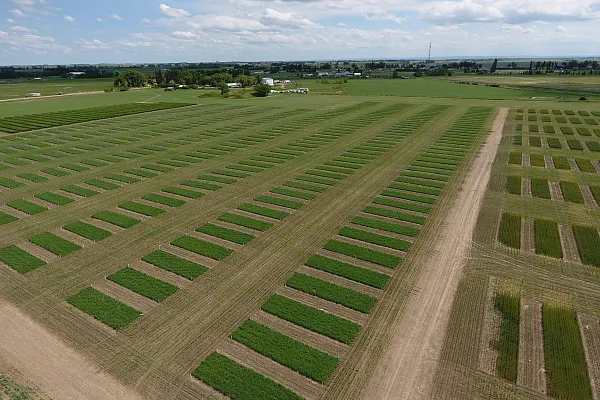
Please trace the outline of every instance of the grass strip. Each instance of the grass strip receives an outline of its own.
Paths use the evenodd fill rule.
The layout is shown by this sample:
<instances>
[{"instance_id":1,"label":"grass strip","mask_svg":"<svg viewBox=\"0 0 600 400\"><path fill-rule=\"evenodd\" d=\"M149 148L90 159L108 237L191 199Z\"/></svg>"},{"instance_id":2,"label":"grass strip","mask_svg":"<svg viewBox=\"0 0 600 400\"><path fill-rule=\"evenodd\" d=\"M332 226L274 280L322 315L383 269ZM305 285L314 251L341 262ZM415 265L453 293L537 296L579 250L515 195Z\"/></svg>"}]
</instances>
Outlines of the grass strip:
<instances>
[{"instance_id":1,"label":"grass strip","mask_svg":"<svg viewBox=\"0 0 600 400\"><path fill-rule=\"evenodd\" d=\"M199 276L205 273L209 269L202 265L177 256L170 253L158 250L142 258L142 261L149 263L167 271L171 272L190 280L194 280Z\"/></svg>"},{"instance_id":2,"label":"grass strip","mask_svg":"<svg viewBox=\"0 0 600 400\"><path fill-rule=\"evenodd\" d=\"M600 252L597 251L600 249L600 238L595 227L589 227L574 225L572 227L576 242L579 254L583 264L600 267Z\"/></svg>"},{"instance_id":3,"label":"grass strip","mask_svg":"<svg viewBox=\"0 0 600 400\"><path fill-rule=\"evenodd\" d=\"M496 363L498 374L501 378L514 383L517 381L518 367L519 341L520 317L520 297L505 293L500 293L495 296L494 305L496 310L500 315L500 329L498 343L498 357Z\"/></svg>"},{"instance_id":4,"label":"grass strip","mask_svg":"<svg viewBox=\"0 0 600 400\"><path fill-rule=\"evenodd\" d=\"M274 224L264 221L255 219L248 217L230 213L226 213L218 218L218 220L242 226L260 231L265 231L270 228Z\"/></svg>"},{"instance_id":5,"label":"grass strip","mask_svg":"<svg viewBox=\"0 0 600 400\"><path fill-rule=\"evenodd\" d=\"M162 192L173 194L193 199L196 199L201 197L205 194L203 192L195 191L181 188L177 187L169 187L162 189Z\"/></svg>"},{"instance_id":6,"label":"grass strip","mask_svg":"<svg viewBox=\"0 0 600 400\"><path fill-rule=\"evenodd\" d=\"M324 249L359 259L370 262L390 268L396 268L398 264L402 261L402 258L397 256L388 254L371 249L347 243L334 240L330 240L325 244Z\"/></svg>"},{"instance_id":7,"label":"grass strip","mask_svg":"<svg viewBox=\"0 0 600 400\"><path fill-rule=\"evenodd\" d=\"M63 196L55 193L49 192L38 194L34 196L37 198L46 201L53 204L61 206L64 205L68 204L74 201L73 199L66 196Z\"/></svg>"},{"instance_id":8,"label":"grass strip","mask_svg":"<svg viewBox=\"0 0 600 400\"><path fill-rule=\"evenodd\" d=\"M155 217L167 211L163 209L159 208L140 203L134 201L130 201L117 206L120 208L147 216L151 217Z\"/></svg>"},{"instance_id":9,"label":"grass strip","mask_svg":"<svg viewBox=\"0 0 600 400\"><path fill-rule=\"evenodd\" d=\"M544 304L542 311L545 362L547 381L547 392L548 396L559 399L592 400L592 394L585 355L579 327L575 310L570 308L556 307Z\"/></svg>"},{"instance_id":10,"label":"grass strip","mask_svg":"<svg viewBox=\"0 0 600 400\"><path fill-rule=\"evenodd\" d=\"M317 196L314 194L308 193L291 190L283 188L275 188L269 191L273 193L291 197L296 198L307 200L311 200L315 198Z\"/></svg>"},{"instance_id":11,"label":"grass strip","mask_svg":"<svg viewBox=\"0 0 600 400\"><path fill-rule=\"evenodd\" d=\"M191 180L188 180L181 182L181 185L187 186L195 188L209 190L214 191L218 190L222 188L222 186L217 185L205 182L200 182Z\"/></svg>"},{"instance_id":12,"label":"grass strip","mask_svg":"<svg viewBox=\"0 0 600 400\"><path fill-rule=\"evenodd\" d=\"M578 184L573 182L569 182L561 181L560 185L563 197L564 200L568 202L580 204L584 204L585 202L582 194Z\"/></svg>"},{"instance_id":13,"label":"grass strip","mask_svg":"<svg viewBox=\"0 0 600 400\"><path fill-rule=\"evenodd\" d=\"M14 216L0 211L0 225L2 225L10 223L18 220L19 218Z\"/></svg>"},{"instance_id":14,"label":"grass strip","mask_svg":"<svg viewBox=\"0 0 600 400\"><path fill-rule=\"evenodd\" d=\"M98 179L90 179L83 182L89 185L93 186L106 190L112 190L122 187L119 185L115 184L105 181Z\"/></svg>"},{"instance_id":15,"label":"grass strip","mask_svg":"<svg viewBox=\"0 0 600 400\"><path fill-rule=\"evenodd\" d=\"M361 267L346 263L323 256L319 255L313 255L306 263L307 266L323 271L376 288L383 289L390 278L386 275Z\"/></svg>"},{"instance_id":16,"label":"grass strip","mask_svg":"<svg viewBox=\"0 0 600 400\"><path fill-rule=\"evenodd\" d=\"M255 238L255 236L247 233L241 232L231 229L212 224L206 224L195 231L229 241L239 244L243 245L248 243Z\"/></svg>"},{"instance_id":17,"label":"grass strip","mask_svg":"<svg viewBox=\"0 0 600 400\"><path fill-rule=\"evenodd\" d=\"M250 203L245 203L237 208L237 209L259 215L276 219L281 220L290 215L289 213L277 210L272 209L267 207L258 206Z\"/></svg>"},{"instance_id":18,"label":"grass strip","mask_svg":"<svg viewBox=\"0 0 600 400\"><path fill-rule=\"evenodd\" d=\"M551 199L551 196L548 181L547 179L531 178L531 186L532 196L538 198L547 199Z\"/></svg>"},{"instance_id":19,"label":"grass strip","mask_svg":"<svg viewBox=\"0 0 600 400\"><path fill-rule=\"evenodd\" d=\"M187 203L183 200L174 198L158 194L151 193L146 195L142 197L142 199L154 202L159 204L166 205L172 207L179 207Z\"/></svg>"},{"instance_id":20,"label":"grass strip","mask_svg":"<svg viewBox=\"0 0 600 400\"><path fill-rule=\"evenodd\" d=\"M521 184L522 180L521 176L507 176L506 187L506 191L510 194L519 195L520 197L521 193Z\"/></svg>"},{"instance_id":21,"label":"grass strip","mask_svg":"<svg viewBox=\"0 0 600 400\"><path fill-rule=\"evenodd\" d=\"M75 185L69 185L69 186L61 188L63 191L84 197L90 197L99 194L97 191Z\"/></svg>"},{"instance_id":22,"label":"grass strip","mask_svg":"<svg viewBox=\"0 0 600 400\"><path fill-rule=\"evenodd\" d=\"M90 224L81 221L77 221L70 224L64 226L63 228L71 232L95 242L100 241L112 235L112 233L106 230L102 229Z\"/></svg>"},{"instance_id":23,"label":"grass strip","mask_svg":"<svg viewBox=\"0 0 600 400\"><path fill-rule=\"evenodd\" d=\"M321 193L326 191L326 188L299 182L292 181L288 181L283 183L283 186L296 188L314 192Z\"/></svg>"},{"instance_id":24,"label":"grass strip","mask_svg":"<svg viewBox=\"0 0 600 400\"><path fill-rule=\"evenodd\" d=\"M421 225L425 224L426 218L419 215L410 214L398 211L381 208L379 207L368 206L363 209L363 212L371 214L399 220L413 223ZM358 223L353 220L352 223ZM387 228L382 230L388 230ZM414 236L413 234L408 236Z\"/></svg>"},{"instance_id":25,"label":"grass strip","mask_svg":"<svg viewBox=\"0 0 600 400\"><path fill-rule=\"evenodd\" d=\"M356 337L360 328L359 324L325 312L288 298L275 294L264 303L261 309L266 312L310 330L321 334L346 344L351 344Z\"/></svg>"},{"instance_id":26,"label":"grass strip","mask_svg":"<svg viewBox=\"0 0 600 400\"><path fill-rule=\"evenodd\" d=\"M48 208L42 206L22 199L20 199L5 203L9 206L15 209L25 213L29 215L34 215L48 210Z\"/></svg>"},{"instance_id":27,"label":"grass strip","mask_svg":"<svg viewBox=\"0 0 600 400\"><path fill-rule=\"evenodd\" d=\"M7 265L18 272L23 274L34 270L47 264L46 262L32 255L26 251L14 245L10 245L10 246L0 249L0 261Z\"/></svg>"},{"instance_id":28,"label":"grass strip","mask_svg":"<svg viewBox=\"0 0 600 400\"><path fill-rule=\"evenodd\" d=\"M405 202L398 201L386 198L379 198L374 199L372 203L378 205L382 205L401 209L423 213L427 214L431 211L431 207L420 204L409 203Z\"/></svg>"},{"instance_id":29,"label":"grass strip","mask_svg":"<svg viewBox=\"0 0 600 400\"><path fill-rule=\"evenodd\" d=\"M519 216L507 213L503 213L500 222L498 236L498 240L503 244L509 247L520 249L521 245L521 217Z\"/></svg>"},{"instance_id":30,"label":"grass strip","mask_svg":"<svg viewBox=\"0 0 600 400\"><path fill-rule=\"evenodd\" d=\"M411 245L411 242L371 232L349 227L344 227L337 233L341 236L346 237L389 248L404 251L408 251Z\"/></svg>"},{"instance_id":31,"label":"grass strip","mask_svg":"<svg viewBox=\"0 0 600 400\"><path fill-rule=\"evenodd\" d=\"M235 340L249 347L255 351L270 358L279 363L317 382L324 383L335 369L339 363L339 359L326 353L320 351L260 324L251 320L247 320L230 336Z\"/></svg>"},{"instance_id":32,"label":"grass strip","mask_svg":"<svg viewBox=\"0 0 600 400\"><path fill-rule=\"evenodd\" d=\"M368 218L356 216L350 221L354 224L390 232L408 236L415 237L419 233L420 229L400 224L392 223L384 221Z\"/></svg>"},{"instance_id":33,"label":"grass strip","mask_svg":"<svg viewBox=\"0 0 600 400\"><path fill-rule=\"evenodd\" d=\"M131 323L141 315L141 312L136 310L131 307L104 294L93 288L90 287L85 289L73 296L67 299L67 302L76 307L109 326L118 331Z\"/></svg>"},{"instance_id":34,"label":"grass strip","mask_svg":"<svg viewBox=\"0 0 600 400\"><path fill-rule=\"evenodd\" d=\"M161 302L179 290L178 287L150 276L137 270L127 267L106 278L132 291L157 302Z\"/></svg>"},{"instance_id":35,"label":"grass strip","mask_svg":"<svg viewBox=\"0 0 600 400\"><path fill-rule=\"evenodd\" d=\"M170 243L173 245L198 254L220 261L230 255L233 251L225 247L206 241L188 236L183 236Z\"/></svg>"},{"instance_id":36,"label":"grass strip","mask_svg":"<svg viewBox=\"0 0 600 400\"><path fill-rule=\"evenodd\" d=\"M233 400L254 400L258 399L297 400L303 400L302 398L290 390L279 384L248 368L243 366L220 354L215 352L209 356L193 371L192 375Z\"/></svg>"},{"instance_id":37,"label":"grass strip","mask_svg":"<svg viewBox=\"0 0 600 400\"><path fill-rule=\"evenodd\" d=\"M112 224L126 229L131 227L141 222L139 220L116 212L110 211L102 211L92 216L92 218L107 222Z\"/></svg>"},{"instance_id":38,"label":"grass strip","mask_svg":"<svg viewBox=\"0 0 600 400\"><path fill-rule=\"evenodd\" d=\"M80 246L67 240L48 232L40 234L27 239L32 243L49 251L61 257L66 256L82 248Z\"/></svg>"},{"instance_id":39,"label":"grass strip","mask_svg":"<svg viewBox=\"0 0 600 400\"><path fill-rule=\"evenodd\" d=\"M299 209L305 204L303 203L291 200L282 199L277 197L269 196L258 196L253 200L260 202L293 209Z\"/></svg>"},{"instance_id":40,"label":"grass strip","mask_svg":"<svg viewBox=\"0 0 600 400\"><path fill-rule=\"evenodd\" d=\"M381 192L381 195L391 197L418 202L426 204L431 204L433 205L437 199L428 197L416 195L408 193L400 192L389 190L385 190Z\"/></svg>"},{"instance_id":41,"label":"grass strip","mask_svg":"<svg viewBox=\"0 0 600 400\"><path fill-rule=\"evenodd\" d=\"M364 294L348 288L330 283L326 281L299 273L295 273L284 285L303 292L344 306L363 313L369 313L376 302L376 297Z\"/></svg>"},{"instance_id":42,"label":"grass strip","mask_svg":"<svg viewBox=\"0 0 600 400\"><path fill-rule=\"evenodd\" d=\"M535 253L561 259L563 255L557 222L540 219L535 219L534 223L535 233L535 242L536 252Z\"/></svg>"}]
</instances>

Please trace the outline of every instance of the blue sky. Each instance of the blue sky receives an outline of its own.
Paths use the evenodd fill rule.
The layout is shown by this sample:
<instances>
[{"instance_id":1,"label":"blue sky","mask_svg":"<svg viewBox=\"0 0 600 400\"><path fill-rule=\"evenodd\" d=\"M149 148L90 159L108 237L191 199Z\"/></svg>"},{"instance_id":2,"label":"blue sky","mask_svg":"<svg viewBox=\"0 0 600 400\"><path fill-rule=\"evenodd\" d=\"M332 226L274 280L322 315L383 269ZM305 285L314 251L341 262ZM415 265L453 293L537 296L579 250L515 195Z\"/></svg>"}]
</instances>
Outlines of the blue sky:
<instances>
[{"instance_id":1,"label":"blue sky","mask_svg":"<svg viewBox=\"0 0 600 400\"><path fill-rule=\"evenodd\" d=\"M427 0L175 0L171 1L133 0L76 1L58 0L0 0L0 65L29 64L190 62L373 58L401 59L427 56L428 42L433 42L433 58L469 56L600 56L600 0Z\"/></svg>"}]
</instances>

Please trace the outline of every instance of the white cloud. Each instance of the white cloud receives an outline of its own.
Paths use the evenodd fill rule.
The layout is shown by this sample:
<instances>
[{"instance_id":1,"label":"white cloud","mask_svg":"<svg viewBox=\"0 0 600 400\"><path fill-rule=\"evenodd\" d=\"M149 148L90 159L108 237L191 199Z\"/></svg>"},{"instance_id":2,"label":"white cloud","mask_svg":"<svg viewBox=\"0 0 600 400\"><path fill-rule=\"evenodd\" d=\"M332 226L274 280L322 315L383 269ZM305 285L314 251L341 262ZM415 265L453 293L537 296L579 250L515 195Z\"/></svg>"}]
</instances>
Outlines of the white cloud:
<instances>
[{"instance_id":1,"label":"white cloud","mask_svg":"<svg viewBox=\"0 0 600 400\"><path fill-rule=\"evenodd\" d=\"M567 28L563 26L559 25L555 27L557 32L561 32L562 33L567 32Z\"/></svg>"},{"instance_id":2,"label":"white cloud","mask_svg":"<svg viewBox=\"0 0 600 400\"><path fill-rule=\"evenodd\" d=\"M14 26L10 28L12 29L10 30L21 32L35 32L35 30L22 26Z\"/></svg>"},{"instance_id":3,"label":"white cloud","mask_svg":"<svg viewBox=\"0 0 600 400\"><path fill-rule=\"evenodd\" d=\"M24 13L19 9L13 9L8 12L12 13L14 16L19 17L23 17L24 15Z\"/></svg>"},{"instance_id":4,"label":"white cloud","mask_svg":"<svg viewBox=\"0 0 600 400\"><path fill-rule=\"evenodd\" d=\"M99 22L103 22L103 19L101 18L97 18L96 21Z\"/></svg>"},{"instance_id":5,"label":"white cloud","mask_svg":"<svg viewBox=\"0 0 600 400\"><path fill-rule=\"evenodd\" d=\"M520 25L503 25L500 27L502 31L509 32L513 32L522 33L526 34L535 32L534 31L534 29L530 27L526 28Z\"/></svg>"},{"instance_id":6,"label":"white cloud","mask_svg":"<svg viewBox=\"0 0 600 400\"><path fill-rule=\"evenodd\" d=\"M74 41L74 43L81 44L83 48L91 50L108 49L112 47L108 44L96 39L89 41L85 39L82 39Z\"/></svg>"},{"instance_id":7,"label":"white cloud","mask_svg":"<svg viewBox=\"0 0 600 400\"><path fill-rule=\"evenodd\" d=\"M64 18L67 22L71 23L75 22L75 18L69 15L65 15Z\"/></svg>"},{"instance_id":8,"label":"white cloud","mask_svg":"<svg viewBox=\"0 0 600 400\"><path fill-rule=\"evenodd\" d=\"M376 20L392 22L393 23L401 23L406 21L406 18L399 17L394 14L379 10L371 10L366 12L365 12L364 16L367 20L371 20L376 21Z\"/></svg>"},{"instance_id":9,"label":"white cloud","mask_svg":"<svg viewBox=\"0 0 600 400\"><path fill-rule=\"evenodd\" d=\"M176 31L172 33L173 37L174 37L182 39L187 39L189 40L194 39L198 39L199 37L199 35L193 33L188 31Z\"/></svg>"},{"instance_id":10,"label":"white cloud","mask_svg":"<svg viewBox=\"0 0 600 400\"><path fill-rule=\"evenodd\" d=\"M189 17L191 14L187 10L174 8L168 6L168 5L164 4L160 4L159 6L161 13L167 16L167 17L176 18Z\"/></svg>"},{"instance_id":11,"label":"white cloud","mask_svg":"<svg viewBox=\"0 0 600 400\"><path fill-rule=\"evenodd\" d=\"M114 19L118 21L122 21L123 19L122 17L117 14L111 14L107 16L110 17L108 18Z\"/></svg>"},{"instance_id":12,"label":"white cloud","mask_svg":"<svg viewBox=\"0 0 600 400\"><path fill-rule=\"evenodd\" d=\"M16 23L15 22L12 18L9 18L5 21L8 22L10 24Z\"/></svg>"}]
</instances>

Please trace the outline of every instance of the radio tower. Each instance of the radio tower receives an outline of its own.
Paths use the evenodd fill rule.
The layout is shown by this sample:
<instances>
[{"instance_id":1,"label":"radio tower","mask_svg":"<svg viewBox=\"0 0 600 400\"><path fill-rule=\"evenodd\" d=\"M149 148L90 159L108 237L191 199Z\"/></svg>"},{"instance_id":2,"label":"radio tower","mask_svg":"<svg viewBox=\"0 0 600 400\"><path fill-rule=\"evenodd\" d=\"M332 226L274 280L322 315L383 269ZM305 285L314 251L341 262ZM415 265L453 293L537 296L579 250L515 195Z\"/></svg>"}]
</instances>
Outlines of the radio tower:
<instances>
[{"instance_id":1,"label":"radio tower","mask_svg":"<svg viewBox=\"0 0 600 400\"><path fill-rule=\"evenodd\" d=\"M429 47L429 51L428 56L427 63L430 63L431 61L431 48L432 44L430 41Z\"/></svg>"}]
</instances>

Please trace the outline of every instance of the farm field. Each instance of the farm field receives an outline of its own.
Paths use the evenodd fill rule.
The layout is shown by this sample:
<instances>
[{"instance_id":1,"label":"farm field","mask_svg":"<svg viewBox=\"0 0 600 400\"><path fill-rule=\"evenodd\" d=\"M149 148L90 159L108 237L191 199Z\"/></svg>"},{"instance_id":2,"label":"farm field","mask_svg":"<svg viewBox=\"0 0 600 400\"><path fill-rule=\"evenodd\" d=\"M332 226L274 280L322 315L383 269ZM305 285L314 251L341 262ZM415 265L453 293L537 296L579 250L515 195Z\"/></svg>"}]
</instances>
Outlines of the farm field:
<instances>
[{"instance_id":1,"label":"farm field","mask_svg":"<svg viewBox=\"0 0 600 400\"><path fill-rule=\"evenodd\" d=\"M492 177L477 224L464 278L452 310L442 353L444 367L438 368L435 398L444 399L471 397L474 393L484 398L516 398L596 399L599 395L597 363L598 301L600 297L600 282L597 274L600 219L596 186L600 184L598 157L600 111L558 106L513 108L508 113L501 144L492 170ZM468 381L465 367L476 377Z\"/></svg>"},{"instance_id":2,"label":"farm field","mask_svg":"<svg viewBox=\"0 0 600 400\"><path fill-rule=\"evenodd\" d=\"M344 96L287 96L245 100L201 99L190 93L161 93L151 103L140 103L149 92L81 96L79 108L71 98L49 99L24 112L27 104L0 104L0 191L0 295L0 308L11 307L0 330L0 375L5 361L25 376L36 377L31 384L52 398L87 398L91 390L103 397L202 399L255 399L264 397L298 399L388 398L393 393L411 394L418 385L425 398L528 398L532 392L562 398L596 398L597 365L589 362L599 342L597 277L600 216L600 117L590 104L558 103L529 108L522 91L502 90L497 102L491 88L465 88L448 97L446 88L425 88L421 97L391 96L376 83L369 87L361 82ZM549 372L536 382L522 360L528 350ZM44 347L58 350L57 343L75 353L68 369L60 357L44 358ZM12 347L36 349L26 360L7 350ZM16 334L24 323L36 332L19 343ZM569 369L562 366L566 354L576 354ZM108 96L132 101L109 104ZM46 368L69 373L44 375ZM429 345L438 355L423 357Z\"/></svg>"}]
</instances>

